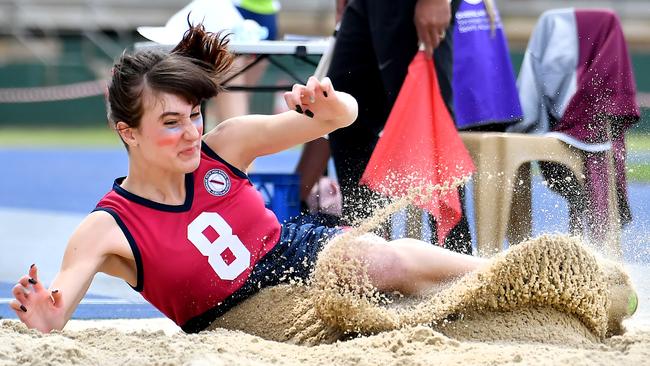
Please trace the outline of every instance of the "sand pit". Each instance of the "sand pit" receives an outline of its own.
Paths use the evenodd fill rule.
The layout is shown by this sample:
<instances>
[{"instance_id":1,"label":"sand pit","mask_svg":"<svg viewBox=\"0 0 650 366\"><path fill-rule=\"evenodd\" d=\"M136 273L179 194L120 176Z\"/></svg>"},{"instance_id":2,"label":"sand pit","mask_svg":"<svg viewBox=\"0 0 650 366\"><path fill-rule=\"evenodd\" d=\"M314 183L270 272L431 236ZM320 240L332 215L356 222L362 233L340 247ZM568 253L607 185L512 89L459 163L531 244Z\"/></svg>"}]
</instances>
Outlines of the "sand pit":
<instances>
[{"instance_id":1,"label":"sand pit","mask_svg":"<svg viewBox=\"0 0 650 366\"><path fill-rule=\"evenodd\" d=\"M627 314L627 295L634 292L629 278L617 264L599 259L580 243L578 239L565 236L546 235L523 243L494 258L489 265L439 290L415 299L381 295L365 280L354 282L364 265L352 259L342 260L339 251L349 252L349 242L344 238L334 243L320 258L310 286L281 286L264 291L240 305L215 323L215 327L240 330L272 340L305 345L328 343L358 335L369 335L410 326L426 325L450 337L460 340L489 341L516 341L579 345L599 343L604 337L623 333L622 321Z\"/></svg>"},{"instance_id":2,"label":"sand pit","mask_svg":"<svg viewBox=\"0 0 650 366\"><path fill-rule=\"evenodd\" d=\"M240 332L221 329L194 335L178 333L166 334L169 324L160 324L156 321L95 321L73 321L70 328L83 330L70 330L45 336L26 329L15 321L4 320L0 325L0 365L94 365L306 365L458 365L479 364L502 365L644 365L650 357L650 330L636 331L606 339L601 343L576 346L527 342L497 342L456 341L426 326L410 327L346 341L310 347L271 341ZM147 330L133 331L137 325Z\"/></svg>"}]
</instances>

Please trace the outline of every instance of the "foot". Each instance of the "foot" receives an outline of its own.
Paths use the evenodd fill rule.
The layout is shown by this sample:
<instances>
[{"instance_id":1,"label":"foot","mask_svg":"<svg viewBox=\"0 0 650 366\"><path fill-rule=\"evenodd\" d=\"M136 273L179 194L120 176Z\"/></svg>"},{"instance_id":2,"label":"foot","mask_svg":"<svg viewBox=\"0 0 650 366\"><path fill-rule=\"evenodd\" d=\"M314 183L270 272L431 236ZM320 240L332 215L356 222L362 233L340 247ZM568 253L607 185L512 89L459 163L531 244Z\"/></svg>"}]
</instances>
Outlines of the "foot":
<instances>
[{"instance_id":1,"label":"foot","mask_svg":"<svg viewBox=\"0 0 650 366\"><path fill-rule=\"evenodd\" d=\"M608 324L607 331L608 336L624 334L623 320L633 315L636 311L638 307L638 296L632 285L629 277L626 273L622 265L611 260L601 259L600 262L606 285L609 299L609 305L607 311Z\"/></svg>"}]
</instances>

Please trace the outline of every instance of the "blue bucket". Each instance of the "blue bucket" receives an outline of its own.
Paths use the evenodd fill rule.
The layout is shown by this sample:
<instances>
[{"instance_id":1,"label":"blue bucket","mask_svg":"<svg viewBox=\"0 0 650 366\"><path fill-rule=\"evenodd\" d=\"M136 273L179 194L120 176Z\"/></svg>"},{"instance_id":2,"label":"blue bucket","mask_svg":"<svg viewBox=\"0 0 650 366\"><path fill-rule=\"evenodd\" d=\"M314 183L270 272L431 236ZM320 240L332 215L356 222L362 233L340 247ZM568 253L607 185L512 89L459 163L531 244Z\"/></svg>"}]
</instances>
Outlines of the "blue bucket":
<instances>
[{"instance_id":1,"label":"blue bucket","mask_svg":"<svg viewBox=\"0 0 650 366\"><path fill-rule=\"evenodd\" d=\"M300 199L299 195L300 189L300 176L295 174L257 173L252 173L247 175L256 188L262 195L264 199L266 207L274 212L280 222L286 221L293 217L299 216L300 210Z\"/></svg>"}]
</instances>

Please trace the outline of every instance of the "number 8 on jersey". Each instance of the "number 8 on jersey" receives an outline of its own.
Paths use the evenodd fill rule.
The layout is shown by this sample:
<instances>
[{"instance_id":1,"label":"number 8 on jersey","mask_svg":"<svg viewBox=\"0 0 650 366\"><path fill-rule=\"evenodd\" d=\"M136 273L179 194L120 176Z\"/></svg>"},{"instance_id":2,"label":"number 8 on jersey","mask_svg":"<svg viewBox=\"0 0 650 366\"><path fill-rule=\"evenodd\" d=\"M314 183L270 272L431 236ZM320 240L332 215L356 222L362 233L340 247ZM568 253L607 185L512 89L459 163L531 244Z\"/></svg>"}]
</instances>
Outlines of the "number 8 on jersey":
<instances>
[{"instance_id":1,"label":"number 8 on jersey","mask_svg":"<svg viewBox=\"0 0 650 366\"><path fill-rule=\"evenodd\" d=\"M188 231L187 236L189 241L193 243L203 256L208 257L208 262L219 277L224 280L234 280L250 266L250 252L236 235L232 235L232 228L219 214L211 212L203 212L188 225ZM219 236L216 240L210 241L203 232L209 227L212 227ZM235 259L231 263L227 263L221 255L226 249L230 250Z\"/></svg>"}]
</instances>

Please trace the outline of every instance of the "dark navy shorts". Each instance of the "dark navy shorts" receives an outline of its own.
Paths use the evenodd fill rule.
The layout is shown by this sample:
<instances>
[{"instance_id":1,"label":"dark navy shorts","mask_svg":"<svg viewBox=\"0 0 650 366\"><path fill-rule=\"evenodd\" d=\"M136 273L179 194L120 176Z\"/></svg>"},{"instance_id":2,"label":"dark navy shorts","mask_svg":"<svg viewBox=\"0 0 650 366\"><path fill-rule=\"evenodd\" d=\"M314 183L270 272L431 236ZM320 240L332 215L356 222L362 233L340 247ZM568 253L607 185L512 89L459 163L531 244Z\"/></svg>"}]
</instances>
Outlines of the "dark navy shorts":
<instances>
[{"instance_id":1,"label":"dark navy shorts","mask_svg":"<svg viewBox=\"0 0 650 366\"><path fill-rule=\"evenodd\" d=\"M262 288L275 285L293 280L304 280L309 277L319 254L327 241L341 232L341 228L332 228L307 224L283 223L279 241L273 249L257 262L247 282L253 282Z\"/></svg>"},{"instance_id":2,"label":"dark navy shorts","mask_svg":"<svg viewBox=\"0 0 650 366\"><path fill-rule=\"evenodd\" d=\"M328 240L342 232L342 228L333 228L308 224L283 223L280 238L276 246L256 263L251 274L242 287L215 307L192 319L180 327L187 333L199 332L207 327L217 318L224 314L234 306L251 296L263 288L289 282L293 280L306 280L310 275L319 254Z\"/></svg>"}]
</instances>

